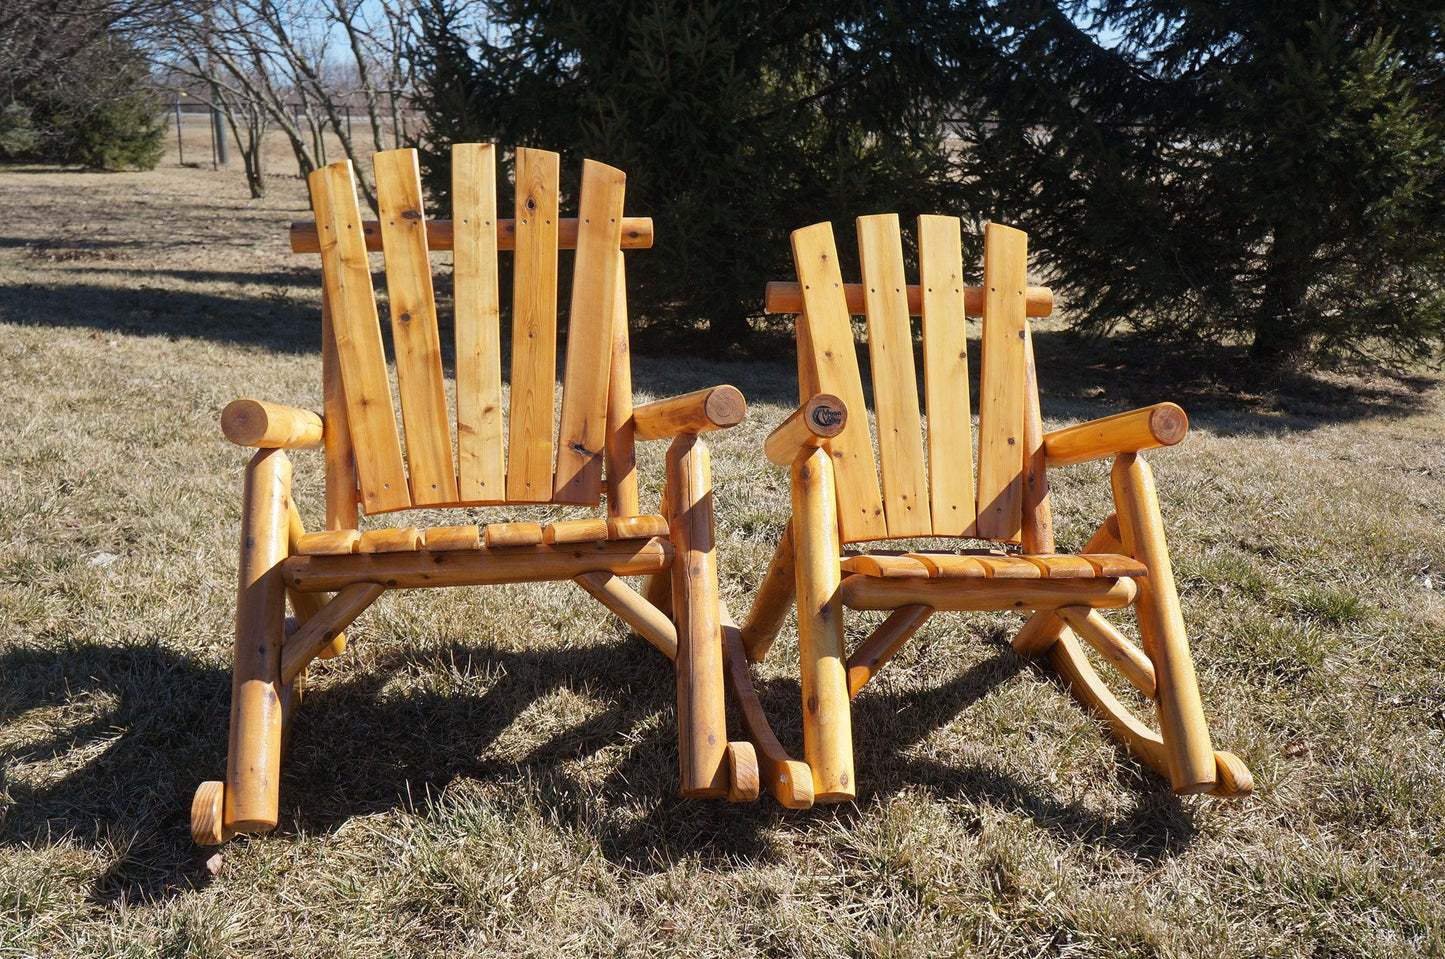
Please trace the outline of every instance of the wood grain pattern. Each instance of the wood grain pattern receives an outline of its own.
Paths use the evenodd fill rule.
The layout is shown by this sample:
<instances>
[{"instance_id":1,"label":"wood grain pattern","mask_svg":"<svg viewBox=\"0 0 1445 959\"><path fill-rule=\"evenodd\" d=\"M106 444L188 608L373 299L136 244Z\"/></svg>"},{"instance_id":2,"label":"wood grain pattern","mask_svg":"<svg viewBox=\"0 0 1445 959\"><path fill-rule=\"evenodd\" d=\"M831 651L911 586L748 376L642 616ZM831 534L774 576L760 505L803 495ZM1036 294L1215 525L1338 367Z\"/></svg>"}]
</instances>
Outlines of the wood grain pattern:
<instances>
[{"instance_id":1,"label":"wood grain pattern","mask_svg":"<svg viewBox=\"0 0 1445 959\"><path fill-rule=\"evenodd\" d=\"M556 371L556 326L558 250L557 233L559 199L560 157L554 152L518 148L516 155L516 248L513 271L512 348L506 499L517 502L545 502L551 500Z\"/></svg>"},{"instance_id":2,"label":"wood grain pattern","mask_svg":"<svg viewBox=\"0 0 1445 959\"><path fill-rule=\"evenodd\" d=\"M583 165L579 218L581 222L573 276L566 365L553 494L553 502L592 505L600 501L603 453L607 437L608 383L612 352L620 247L620 231L626 179L622 171L587 159Z\"/></svg>"},{"instance_id":3,"label":"wood grain pattern","mask_svg":"<svg viewBox=\"0 0 1445 959\"><path fill-rule=\"evenodd\" d=\"M402 456L367 255L361 233L353 170L349 161L341 161L312 172L309 178L314 209L321 232L321 251L326 295L332 311L332 329L345 388L344 392L364 510L367 514L410 507L411 501Z\"/></svg>"},{"instance_id":4,"label":"wood grain pattern","mask_svg":"<svg viewBox=\"0 0 1445 959\"><path fill-rule=\"evenodd\" d=\"M624 256L617 258L617 274L612 331L611 364L608 387L607 432L604 454L607 491L607 510L610 518L631 517L639 511L639 489L635 450L635 428L632 420L633 400Z\"/></svg>"},{"instance_id":5,"label":"wood grain pattern","mask_svg":"<svg viewBox=\"0 0 1445 959\"><path fill-rule=\"evenodd\" d=\"M456 473L445 390L435 298L424 226L425 218L417 153L413 148L376 153L374 161L394 348L413 504L419 506L454 502L457 498Z\"/></svg>"},{"instance_id":6,"label":"wood grain pattern","mask_svg":"<svg viewBox=\"0 0 1445 959\"><path fill-rule=\"evenodd\" d=\"M961 233L961 220L947 216L920 216L918 220L923 351L928 432L928 459L931 512L934 536L976 536L976 524L970 389L967 348Z\"/></svg>"},{"instance_id":7,"label":"wood grain pattern","mask_svg":"<svg viewBox=\"0 0 1445 959\"><path fill-rule=\"evenodd\" d=\"M888 531L874 458L852 327L842 291L842 279L831 223L819 223L792 233L794 259L803 292L805 309L799 320L801 350L807 350L806 359L800 358L800 366L806 364L816 382L803 383L808 397L824 390L839 397L850 414L842 432L827 443L837 489L840 534L843 542L886 538Z\"/></svg>"},{"instance_id":8,"label":"wood grain pattern","mask_svg":"<svg viewBox=\"0 0 1445 959\"><path fill-rule=\"evenodd\" d=\"M358 524L359 493L351 432L342 373L335 340L329 297L323 283L322 298L322 342L323 408L324 422L330 426L324 432L326 530L355 529Z\"/></svg>"},{"instance_id":9,"label":"wood grain pattern","mask_svg":"<svg viewBox=\"0 0 1445 959\"><path fill-rule=\"evenodd\" d=\"M497 253L497 206L495 150L491 144L457 144L452 147L452 199L454 223L454 272L458 469L459 496L467 501L505 498L505 464L500 355L499 285Z\"/></svg>"},{"instance_id":10,"label":"wood grain pattern","mask_svg":"<svg viewBox=\"0 0 1445 959\"><path fill-rule=\"evenodd\" d=\"M979 538L1008 542L1020 542L1023 489L1024 394L1026 386L1025 345L1026 234L996 223L986 226L984 276L985 304L983 323L979 416L979 455L977 489L977 527Z\"/></svg>"},{"instance_id":11,"label":"wood grain pattern","mask_svg":"<svg viewBox=\"0 0 1445 959\"><path fill-rule=\"evenodd\" d=\"M905 289L906 283L900 224L895 214L858 217L856 225L864 290L885 517L889 537L926 536L932 532L912 336Z\"/></svg>"}]
</instances>

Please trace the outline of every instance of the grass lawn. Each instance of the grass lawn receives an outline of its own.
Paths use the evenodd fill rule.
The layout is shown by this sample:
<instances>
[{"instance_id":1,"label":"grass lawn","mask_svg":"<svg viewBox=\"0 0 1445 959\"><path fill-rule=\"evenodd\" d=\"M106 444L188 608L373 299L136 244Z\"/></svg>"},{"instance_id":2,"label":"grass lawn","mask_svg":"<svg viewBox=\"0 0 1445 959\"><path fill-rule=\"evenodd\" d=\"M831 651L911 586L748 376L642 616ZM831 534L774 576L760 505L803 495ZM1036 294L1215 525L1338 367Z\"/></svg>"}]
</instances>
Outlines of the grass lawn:
<instances>
[{"instance_id":1,"label":"grass lawn","mask_svg":"<svg viewBox=\"0 0 1445 959\"><path fill-rule=\"evenodd\" d=\"M571 584L389 594L358 621L346 656L316 665L284 770L281 826L269 836L232 841L214 878L187 831L194 786L223 776L241 471L247 455L220 438L218 414L234 396L321 407L316 265L288 253L284 223L305 214L302 183L277 177L264 201L248 200L239 175L167 165L151 173L99 175L39 168L0 169L0 900L0 956L864 955L1097 956L1412 956L1445 954L1445 375L1349 371L1252 383L1046 329L1037 338L1047 428L1166 398L1183 403L1194 425L1184 445L1152 455L1214 741L1252 766L1258 794L1242 802L1179 797L1117 748L1044 671L1007 646L1017 615L939 615L855 703L859 800L797 814L770 800L737 807L677 797L673 669ZM747 423L712 440L724 596L744 612L787 514L787 475L764 460L761 440L796 402L790 363L640 356L634 372L640 397L731 381L750 398ZM1060 549L1078 548L1109 509L1107 463L1052 475ZM799 751L796 651L791 624L757 679L784 742ZM294 455L301 513L314 525L321 515L320 454ZM660 492L662 444L644 448L645 504Z\"/></svg>"}]
</instances>

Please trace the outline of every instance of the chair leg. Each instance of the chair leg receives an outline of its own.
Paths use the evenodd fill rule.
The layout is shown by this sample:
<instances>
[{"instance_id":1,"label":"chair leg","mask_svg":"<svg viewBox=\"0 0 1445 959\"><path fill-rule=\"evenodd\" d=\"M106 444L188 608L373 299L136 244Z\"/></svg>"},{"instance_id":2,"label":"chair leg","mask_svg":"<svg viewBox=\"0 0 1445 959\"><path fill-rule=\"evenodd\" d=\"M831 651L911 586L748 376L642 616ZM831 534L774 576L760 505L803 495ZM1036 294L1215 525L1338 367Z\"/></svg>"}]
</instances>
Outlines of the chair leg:
<instances>
[{"instance_id":1,"label":"chair leg","mask_svg":"<svg viewBox=\"0 0 1445 959\"><path fill-rule=\"evenodd\" d=\"M1127 553L1147 565L1149 575L1139 581L1140 590L1137 602L1138 625L1145 650L1156 672L1158 718L1168 763L1168 774L1175 791L1183 794L1213 792L1217 778L1217 763L1206 723L1165 538L1152 471L1138 454L1121 454L1110 472L1122 540Z\"/></svg>"},{"instance_id":2,"label":"chair leg","mask_svg":"<svg viewBox=\"0 0 1445 959\"><path fill-rule=\"evenodd\" d=\"M286 593L279 566L287 554L291 472L290 463L283 450L260 450L246 467L243 507L228 768L226 783L202 783L192 807L192 834L199 842L220 842L237 832L265 832L277 824L279 804L279 776L285 712L280 672L282 642L284 638Z\"/></svg>"},{"instance_id":3,"label":"chair leg","mask_svg":"<svg viewBox=\"0 0 1445 959\"><path fill-rule=\"evenodd\" d=\"M848 801L856 796L851 730L850 700L846 675L839 565L840 546L831 460L826 450L814 449L801 452L792 467L792 499L796 555L798 628L800 653L805 759L813 773L815 801L822 802Z\"/></svg>"},{"instance_id":4,"label":"chair leg","mask_svg":"<svg viewBox=\"0 0 1445 959\"><path fill-rule=\"evenodd\" d=\"M703 441L696 434L682 434L674 440L666 456L670 531L675 550L672 572L673 611L678 633L677 678L682 794L693 797L722 797L729 793L722 637L713 532L710 457Z\"/></svg>"}]
</instances>

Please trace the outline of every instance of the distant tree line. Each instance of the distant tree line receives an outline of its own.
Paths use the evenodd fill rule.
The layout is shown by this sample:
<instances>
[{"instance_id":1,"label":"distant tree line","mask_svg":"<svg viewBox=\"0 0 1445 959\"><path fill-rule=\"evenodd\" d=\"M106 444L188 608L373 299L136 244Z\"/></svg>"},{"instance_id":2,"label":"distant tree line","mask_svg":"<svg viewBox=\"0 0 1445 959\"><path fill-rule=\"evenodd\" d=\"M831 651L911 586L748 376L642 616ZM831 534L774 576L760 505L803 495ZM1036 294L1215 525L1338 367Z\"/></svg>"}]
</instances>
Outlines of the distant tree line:
<instances>
[{"instance_id":1,"label":"distant tree line","mask_svg":"<svg viewBox=\"0 0 1445 959\"><path fill-rule=\"evenodd\" d=\"M163 131L156 85L183 89L219 110L239 144L253 195L265 191L263 136L282 133L302 175L325 161L328 136L354 161L369 201L367 153L409 143L422 148L427 187L444 210L449 180L447 144L471 140L544 146L613 163L629 173L629 207L656 218L659 246L638 264L629 294L636 313L659 327L702 332L716 345L749 338L764 281L789 275L788 232L802 224L878 211L961 213L972 227L995 218L1030 231L1034 263L1069 306L1069 317L1083 333L1125 332L1162 341L1242 345L1265 367L1340 354L1438 356L1445 330L1445 0L1029 0L652 0L71 0L11 0L15 13L0 23L0 159L49 158L101 167L155 163ZM407 104L423 118L409 127Z\"/></svg>"}]
</instances>

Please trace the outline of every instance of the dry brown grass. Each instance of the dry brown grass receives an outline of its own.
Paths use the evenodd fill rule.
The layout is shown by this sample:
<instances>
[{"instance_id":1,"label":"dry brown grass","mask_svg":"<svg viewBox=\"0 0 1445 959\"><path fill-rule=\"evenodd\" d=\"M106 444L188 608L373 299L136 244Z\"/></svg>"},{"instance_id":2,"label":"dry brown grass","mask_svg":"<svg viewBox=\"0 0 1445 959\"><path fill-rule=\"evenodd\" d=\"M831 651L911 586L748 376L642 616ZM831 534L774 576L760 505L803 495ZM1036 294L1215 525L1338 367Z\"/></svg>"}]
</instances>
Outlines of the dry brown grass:
<instances>
[{"instance_id":1,"label":"dry brown grass","mask_svg":"<svg viewBox=\"0 0 1445 959\"><path fill-rule=\"evenodd\" d=\"M938 617L856 703L861 794L857 804L790 814L769 801L739 808L676 798L671 668L570 586L454 590L387 597L359 622L349 654L318 668L284 774L282 826L270 836L231 843L222 875L212 880L186 831L191 790L223 770L239 478L245 455L219 439L217 413L237 394L319 406L315 277L286 251L283 226L304 204L299 181L278 179L266 201L246 201L238 174L170 168L111 176L37 169L0 171L0 624L0 955L713 955L1416 956L1445 952L1445 415L1438 375L1333 374L1270 384L1152 371L1151 358L1040 334L1045 416L1061 424L1158 398L1183 395L1196 429L1184 446L1154 457L1215 738L1254 766L1259 795L1245 802L1179 799L1114 746L1046 674L1008 650L1009 616ZM724 593L742 609L785 517L786 477L762 459L760 439L793 400L788 365L642 357L637 362L639 390L654 395L730 380L753 401L748 423L714 441ZM1062 546L1077 547L1107 508L1106 469L1082 465L1055 476ZM796 647L785 639L759 675L768 709L796 745ZM318 456L296 455L303 513L319 515ZM646 451L655 495L661 448Z\"/></svg>"}]
</instances>

